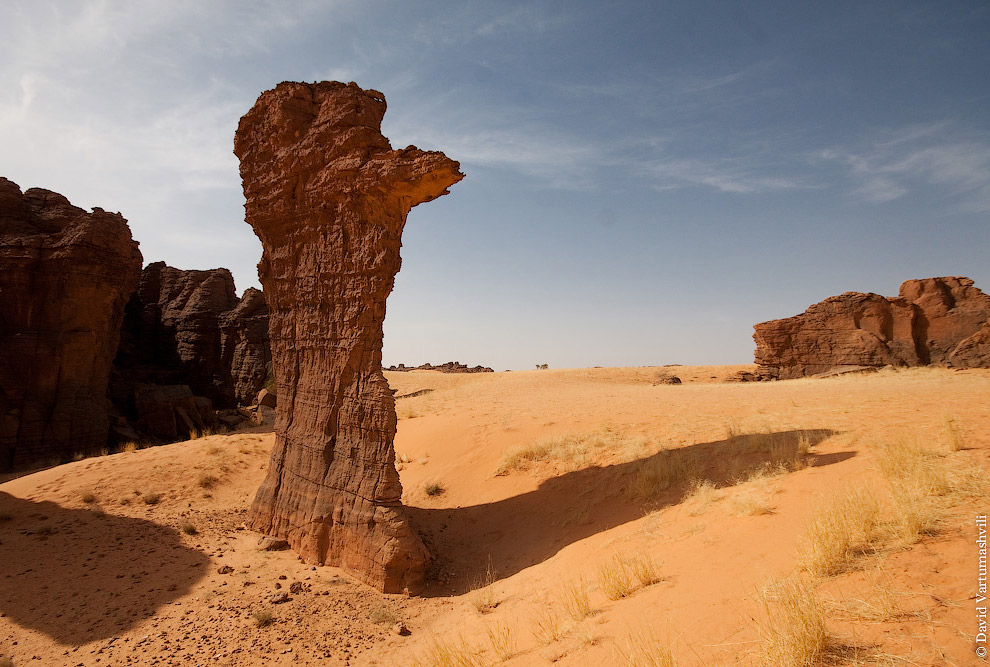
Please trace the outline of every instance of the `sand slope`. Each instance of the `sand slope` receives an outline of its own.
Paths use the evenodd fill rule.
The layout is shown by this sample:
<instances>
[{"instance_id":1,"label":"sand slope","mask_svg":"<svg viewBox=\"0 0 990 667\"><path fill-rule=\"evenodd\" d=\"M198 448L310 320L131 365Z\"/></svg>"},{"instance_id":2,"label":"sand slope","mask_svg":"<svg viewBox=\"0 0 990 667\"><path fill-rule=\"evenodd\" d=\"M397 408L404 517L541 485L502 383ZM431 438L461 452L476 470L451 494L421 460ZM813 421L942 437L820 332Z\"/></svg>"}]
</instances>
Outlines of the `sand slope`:
<instances>
[{"instance_id":1,"label":"sand slope","mask_svg":"<svg viewBox=\"0 0 990 667\"><path fill-rule=\"evenodd\" d=\"M876 466L879 444L915 441L939 451L954 466L972 471L990 470L990 372L920 369L818 380L733 385L720 381L743 366L529 371L491 374L386 373L397 393L399 466L412 521L436 556L436 579L423 597L380 596L333 568L311 568L289 552L259 552L256 535L240 528L242 517L263 475L272 434L236 433L72 463L0 483L0 657L12 657L16 664L80 665L428 664L438 645L461 654L462 664L498 664L500 644L509 665L619 665L646 641L666 643L681 664L759 664L765 615L755 593L768 579L795 574L803 526L829 496L855 486L886 490ZM939 529L915 542L894 540L860 559L851 571L814 583L847 661L894 654L918 665L974 665L976 558L974 516L990 508L980 490L946 501ZM659 581L609 600L598 573L616 560L655 564ZM650 471L662 468L712 480L714 489L693 497L685 480L645 493ZM757 473L772 456L790 453L801 444L811 446L805 465L777 474ZM507 452L541 443L545 458L506 466ZM568 613L567 597L584 590L592 613L578 621ZM879 591L891 592L896 612L867 613L862 603L878 599ZM675 372L684 385L653 385L662 371ZM397 619L410 629L409 637L392 634Z\"/></svg>"}]
</instances>

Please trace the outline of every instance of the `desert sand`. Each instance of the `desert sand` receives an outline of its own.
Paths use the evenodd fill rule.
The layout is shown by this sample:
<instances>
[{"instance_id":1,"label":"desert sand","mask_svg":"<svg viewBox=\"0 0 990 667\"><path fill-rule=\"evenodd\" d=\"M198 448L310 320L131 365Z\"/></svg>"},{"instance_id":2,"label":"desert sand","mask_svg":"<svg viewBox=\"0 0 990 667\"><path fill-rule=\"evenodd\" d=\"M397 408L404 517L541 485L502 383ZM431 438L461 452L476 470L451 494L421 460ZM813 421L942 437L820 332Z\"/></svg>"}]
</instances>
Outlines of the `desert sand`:
<instances>
[{"instance_id":1,"label":"desert sand","mask_svg":"<svg viewBox=\"0 0 990 667\"><path fill-rule=\"evenodd\" d=\"M395 444L408 515L435 558L431 582L422 596L381 595L337 568L308 566L291 551L258 551L259 535L243 528L246 512L265 473L274 436L266 427L77 461L0 483L0 658L15 665L588 665L661 664L665 650L681 665L768 665L769 631L788 625L759 600L768 581L802 581L824 615L832 664L976 665L977 516L990 511L986 483L990 462L990 371L923 368L830 378L740 384L724 379L754 366L543 370L455 375L424 371L385 374L396 394L399 423ZM809 527L831 502L867 488L876 495L878 537L854 548L834 573L815 573L807 558ZM918 452L946 483L924 492L928 520L915 535L903 530L900 497L884 466L892 450ZM663 372L676 373L683 385L654 384Z\"/></svg>"}]
</instances>

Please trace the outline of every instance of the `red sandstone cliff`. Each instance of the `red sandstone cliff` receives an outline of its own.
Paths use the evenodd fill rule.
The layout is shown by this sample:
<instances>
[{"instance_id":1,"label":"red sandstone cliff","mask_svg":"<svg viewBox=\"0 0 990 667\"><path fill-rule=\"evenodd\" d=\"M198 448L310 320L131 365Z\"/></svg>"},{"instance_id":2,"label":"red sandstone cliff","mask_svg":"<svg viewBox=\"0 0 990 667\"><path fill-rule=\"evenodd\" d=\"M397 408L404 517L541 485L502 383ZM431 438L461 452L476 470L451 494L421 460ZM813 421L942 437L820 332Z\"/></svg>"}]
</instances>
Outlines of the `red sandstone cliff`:
<instances>
[{"instance_id":1,"label":"red sandstone cliff","mask_svg":"<svg viewBox=\"0 0 990 667\"><path fill-rule=\"evenodd\" d=\"M799 316L755 324L754 340L757 346L755 358L762 375L778 379L787 379L827 372L839 366L911 366L939 364L961 367L990 367L990 296L973 286L973 281L963 277L940 277L907 281L900 287L899 297L885 297L875 294L848 292L813 305Z\"/></svg>"},{"instance_id":2,"label":"red sandstone cliff","mask_svg":"<svg viewBox=\"0 0 990 667\"><path fill-rule=\"evenodd\" d=\"M305 560L343 566L382 591L395 592L420 586L429 557L419 537L411 530L400 505L401 491L392 444L396 426L393 396L381 371L382 326L387 298L400 265L401 233L410 208L447 193L447 188L462 178L458 164L438 152L425 152L412 147L394 151L379 129L387 106L382 93L336 82L310 84L285 82L262 94L252 109L242 118L235 136L235 154L240 158L246 217L265 248L258 272L270 307L270 334L277 395L276 440L268 472L249 514L250 526L264 533L284 537Z\"/></svg>"},{"instance_id":3,"label":"red sandstone cliff","mask_svg":"<svg viewBox=\"0 0 990 667\"><path fill-rule=\"evenodd\" d=\"M91 214L70 204L65 197L47 190L32 188L22 194L18 185L0 177L0 471L40 460L66 459L75 453L93 452L105 446L108 432L107 387L110 368L116 350L124 305L138 283L142 258L124 217L95 208Z\"/></svg>"}]
</instances>

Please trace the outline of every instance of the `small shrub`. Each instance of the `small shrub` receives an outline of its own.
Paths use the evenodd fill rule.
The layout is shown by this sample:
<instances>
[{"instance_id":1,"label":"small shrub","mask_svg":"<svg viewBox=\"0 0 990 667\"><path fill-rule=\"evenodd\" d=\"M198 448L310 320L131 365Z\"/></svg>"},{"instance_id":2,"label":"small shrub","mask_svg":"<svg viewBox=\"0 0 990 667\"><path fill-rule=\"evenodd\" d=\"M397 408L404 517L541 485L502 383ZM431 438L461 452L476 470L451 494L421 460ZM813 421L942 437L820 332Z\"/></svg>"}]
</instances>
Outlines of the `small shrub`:
<instances>
[{"instance_id":1,"label":"small shrub","mask_svg":"<svg viewBox=\"0 0 990 667\"><path fill-rule=\"evenodd\" d=\"M265 627L274 622L274 613L269 609L258 609L250 614L258 628Z\"/></svg>"},{"instance_id":2,"label":"small shrub","mask_svg":"<svg viewBox=\"0 0 990 667\"><path fill-rule=\"evenodd\" d=\"M824 612L812 585L796 578L772 582L760 592L760 600L767 617L767 623L761 627L763 638L763 664L779 667L802 667L819 664L826 654L829 646L829 636L826 629Z\"/></svg>"},{"instance_id":3,"label":"small shrub","mask_svg":"<svg viewBox=\"0 0 990 667\"><path fill-rule=\"evenodd\" d=\"M143 502L148 505L155 505L159 503L162 498L162 494L155 492L147 493L141 496Z\"/></svg>"},{"instance_id":4,"label":"small shrub","mask_svg":"<svg viewBox=\"0 0 990 667\"><path fill-rule=\"evenodd\" d=\"M81 495L81 500L86 504L91 504L96 502L96 498L95 494L91 491L84 491Z\"/></svg>"},{"instance_id":5,"label":"small shrub","mask_svg":"<svg viewBox=\"0 0 990 667\"><path fill-rule=\"evenodd\" d=\"M188 535L194 535L198 534L197 528L191 523L187 522L183 522L180 527L181 527L182 532Z\"/></svg>"},{"instance_id":6,"label":"small shrub","mask_svg":"<svg viewBox=\"0 0 990 667\"><path fill-rule=\"evenodd\" d=\"M445 487L439 482L431 482L426 484L425 489L426 494L431 497L439 496L445 493L446 491Z\"/></svg>"},{"instance_id":7,"label":"small shrub","mask_svg":"<svg viewBox=\"0 0 990 667\"><path fill-rule=\"evenodd\" d=\"M374 623L382 625L393 625L399 621L395 613L385 607L377 607L370 612L369 619Z\"/></svg>"},{"instance_id":8,"label":"small shrub","mask_svg":"<svg viewBox=\"0 0 990 667\"><path fill-rule=\"evenodd\" d=\"M208 473L201 473L198 479L198 484L201 488L208 489L212 489L219 480L215 475Z\"/></svg>"},{"instance_id":9,"label":"small shrub","mask_svg":"<svg viewBox=\"0 0 990 667\"><path fill-rule=\"evenodd\" d=\"M141 447L134 441L125 443L121 447L121 452L126 453L132 453L137 451Z\"/></svg>"}]
</instances>

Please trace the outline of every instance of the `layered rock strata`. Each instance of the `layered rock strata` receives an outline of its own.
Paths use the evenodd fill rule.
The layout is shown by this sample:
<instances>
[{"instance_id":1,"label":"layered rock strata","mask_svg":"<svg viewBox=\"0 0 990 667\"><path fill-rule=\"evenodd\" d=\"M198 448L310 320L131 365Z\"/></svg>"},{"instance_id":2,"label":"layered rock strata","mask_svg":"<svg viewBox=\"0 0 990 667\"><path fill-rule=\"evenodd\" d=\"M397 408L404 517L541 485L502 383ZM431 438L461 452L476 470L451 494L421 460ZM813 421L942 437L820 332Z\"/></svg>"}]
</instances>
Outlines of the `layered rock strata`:
<instances>
[{"instance_id":1,"label":"layered rock strata","mask_svg":"<svg viewBox=\"0 0 990 667\"><path fill-rule=\"evenodd\" d=\"M825 373L839 367L915 366L933 364L965 368L990 367L990 296L975 287L972 280L964 277L939 277L905 281L897 298L870 293L848 292L813 305L799 316L755 324L756 360L761 375L774 379L788 379Z\"/></svg>"},{"instance_id":2,"label":"layered rock strata","mask_svg":"<svg viewBox=\"0 0 990 667\"><path fill-rule=\"evenodd\" d=\"M106 395L111 364L116 351L125 303L138 284L142 258L124 217L95 208L89 213L72 205L63 195L34 187L22 193L15 183L0 177L0 471L44 460L64 460L75 454L94 452L106 445L109 424Z\"/></svg>"},{"instance_id":3,"label":"layered rock strata","mask_svg":"<svg viewBox=\"0 0 990 667\"><path fill-rule=\"evenodd\" d=\"M269 335L269 312L264 293L256 288L247 288L235 308L222 314L219 321L221 348L221 365L229 377L234 400L239 404L248 405L253 403L259 391L263 389L271 370L271 353Z\"/></svg>"},{"instance_id":4,"label":"layered rock strata","mask_svg":"<svg viewBox=\"0 0 990 667\"><path fill-rule=\"evenodd\" d=\"M284 83L262 94L237 127L234 152L240 160L247 219L264 246L258 272L270 307L270 333L277 400L275 428L276 440L267 475L248 514L251 528L284 539L307 561L343 566L381 591L417 590L430 557L404 515L392 443L396 428L394 399L380 368L385 301L400 265L401 234L409 209L447 193L447 188L462 178L458 163L437 152L424 152L412 146L394 151L379 129L387 106L382 93L336 82Z\"/></svg>"}]
</instances>

